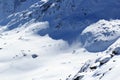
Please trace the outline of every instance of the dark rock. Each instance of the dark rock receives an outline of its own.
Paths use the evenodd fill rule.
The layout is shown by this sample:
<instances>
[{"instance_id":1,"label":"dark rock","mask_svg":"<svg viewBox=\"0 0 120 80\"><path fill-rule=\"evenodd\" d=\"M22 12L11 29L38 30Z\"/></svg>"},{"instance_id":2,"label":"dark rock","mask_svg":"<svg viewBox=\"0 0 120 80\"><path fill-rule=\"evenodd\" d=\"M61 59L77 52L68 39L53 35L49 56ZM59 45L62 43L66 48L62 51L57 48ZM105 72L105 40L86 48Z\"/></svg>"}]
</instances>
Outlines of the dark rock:
<instances>
[{"instance_id":1,"label":"dark rock","mask_svg":"<svg viewBox=\"0 0 120 80\"><path fill-rule=\"evenodd\" d=\"M78 77L73 80L79 80L79 77Z\"/></svg>"},{"instance_id":2,"label":"dark rock","mask_svg":"<svg viewBox=\"0 0 120 80\"><path fill-rule=\"evenodd\" d=\"M116 55L120 55L120 47L115 48L112 52L112 54Z\"/></svg>"},{"instance_id":3,"label":"dark rock","mask_svg":"<svg viewBox=\"0 0 120 80\"><path fill-rule=\"evenodd\" d=\"M112 58L110 57L105 57L107 58L102 58L104 59L100 60L100 66L101 66L106 63Z\"/></svg>"},{"instance_id":4,"label":"dark rock","mask_svg":"<svg viewBox=\"0 0 120 80\"><path fill-rule=\"evenodd\" d=\"M0 48L0 50L2 49L4 48Z\"/></svg>"},{"instance_id":5,"label":"dark rock","mask_svg":"<svg viewBox=\"0 0 120 80\"><path fill-rule=\"evenodd\" d=\"M85 75L81 75L79 76L78 76L74 79L72 80L81 80L84 76Z\"/></svg>"},{"instance_id":6,"label":"dark rock","mask_svg":"<svg viewBox=\"0 0 120 80\"><path fill-rule=\"evenodd\" d=\"M35 58L39 56L36 54L32 54L32 58Z\"/></svg>"},{"instance_id":7,"label":"dark rock","mask_svg":"<svg viewBox=\"0 0 120 80\"><path fill-rule=\"evenodd\" d=\"M23 56L27 56L27 54L23 53Z\"/></svg>"},{"instance_id":8,"label":"dark rock","mask_svg":"<svg viewBox=\"0 0 120 80\"><path fill-rule=\"evenodd\" d=\"M89 68L91 69L94 70L92 69L97 69L97 66L94 66Z\"/></svg>"}]
</instances>

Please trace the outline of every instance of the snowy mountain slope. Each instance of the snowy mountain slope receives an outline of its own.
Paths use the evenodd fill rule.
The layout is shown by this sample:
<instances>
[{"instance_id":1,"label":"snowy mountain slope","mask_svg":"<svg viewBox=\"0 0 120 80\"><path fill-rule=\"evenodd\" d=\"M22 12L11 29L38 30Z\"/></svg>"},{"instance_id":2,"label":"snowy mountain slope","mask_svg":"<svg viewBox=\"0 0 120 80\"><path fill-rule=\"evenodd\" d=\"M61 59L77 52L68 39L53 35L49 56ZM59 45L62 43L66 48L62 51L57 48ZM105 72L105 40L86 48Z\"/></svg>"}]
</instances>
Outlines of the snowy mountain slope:
<instances>
[{"instance_id":1,"label":"snowy mountain slope","mask_svg":"<svg viewBox=\"0 0 120 80\"><path fill-rule=\"evenodd\" d=\"M120 4L119 0L111 0L107 1L101 0L95 0L91 1L87 0L88 1L80 0L79 1L73 0L49 0L45 2L44 2L40 0L38 1L37 1L28 8L25 10L22 6L23 11L16 13L10 16L4 20L0 23L3 26L9 24L8 29L11 29L9 30L16 28L21 22L21 24L25 24L26 22L32 20L30 19L35 19L35 21L39 21L41 22L48 21L50 26L50 27L44 30L38 32L38 34L43 35L47 34L54 39L63 39L69 42L70 43L74 41L79 35L83 30L84 29L89 25L98 21L101 19L107 19L105 20L114 19L118 19L120 18L119 13L120 12L119 5ZM55 33L57 34L54 34ZM67 36L64 36L65 35Z\"/></svg>"},{"instance_id":2,"label":"snowy mountain slope","mask_svg":"<svg viewBox=\"0 0 120 80\"><path fill-rule=\"evenodd\" d=\"M77 49L78 46L76 46L69 48L68 44L65 41L61 40L55 40L51 39L48 35L44 36L39 36L33 33L32 34L32 29L44 29L48 27L49 27L47 22L32 23L32 20L31 23L26 24L19 28L14 30L1 33L0 43L1 41L0 48L0 54L1 52L0 61L0 78L3 80L45 80L57 80L61 79L64 80L68 77L67 76L71 74L73 76L79 69L82 63L91 58L95 56L94 54L91 54L87 52L84 52L84 49ZM84 55L84 54L89 54L85 56ZM19 31L19 32L17 31L18 29ZM27 28L25 27L28 26Z\"/></svg>"},{"instance_id":3,"label":"snowy mountain slope","mask_svg":"<svg viewBox=\"0 0 120 80\"><path fill-rule=\"evenodd\" d=\"M113 48L112 52L109 52L109 54L105 54L105 52L103 52L100 56L99 54L98 58L91 60L87 61L81 68L79 72L72 78L68 78L68 80L114 80L112 79L118 80L120 79L119 74L119 68L120 70L119 66L120 67L119 63L120 59L118 58L120 58L119 53L120 55L120 47L115 47L117 48Z\"/></svg>"},{"instance_id":4,"label":"snowy mountain slope","mask_svg":"<svg viewBox=\"0 0 120 80\"><path fill-rule=\"evenodd\" d=\"M0 40L1 44L0 53L1 53L0 62L0 78L3 80L10 80L8 79L15 80L33 80L31 79L38 80L57 80L61 79L65 80L66 79L68 75L72 74L72 77L79 69L79 68L83 62L94 56L93 54L85 53L84 50L80 50L76 48L77 46L70 49L69 48L68 43L62 40L55 40L51 39L48 35L44 36L40 36L36 34L35 33L39 30L45 29L49 27L49 23L47 21L43 22L34 22L34 20L30 20L32 21L27 22L23 25L22 26L9 31L10 30L4 31L10 24L1 27L1 36ZM84 54L89 54L85 57L84 58ZM34 57L32 56L36 55L39 56L34 58ZM7 77L4 76L8 75L7 76ZM82 62L81 60L82 58ZM55 68L56 66L56 70Z\"/></svg>"},{"instance_id":5,"label":"snowy mountain slope","mask_svg":"<svg viewBox=\"0 0 120 80\"><path fill-rule=\"evenodd\" d=\"M119 31L120 27L119 24L120 24L119 20L114 20L108 21L102 20L98 22L89 26L83 31L81 35L82 35L81 38L84 42L83 41L84 47L88 47L86 49L94 51L97 49L98 50L104 49L106 50L98 53L98 57L95 59L91 59L84 63L84 64L80 69L77 74L73 77L68 77L68 80L114 80L112 79L116 78L116 80L118 80L120 79L119 74L119 63L120 59L119 61L120 55L119 56L120 52L120 39L119 34L120 36Z\"/></svg>"},{"instance_id":6,"label":"snowy mountain slope","mask_svg":"<svg viewBox=\"0 0 120 80\"><path fill-rule=\"evenodd\" d=\"M83 80L89 80L89 79L93 80L99 79L102 75L103 80L109 80L118 75L116 72L120 67L116 67L119 62L119 56L110 56L115 47L119 47L119 42L120 14L119 16L120 10L119 8L120 2L119 0L92 0L94 1L86 0L29 0L9 0L5 1L1 0L0 3L0 47L0 79L5 80L69 80L69 77L74 80L74 76L75 74L78 78L80 74L76 74L81 67L84 69L84 66L81 66L85 63L91 65L85 69L86 73L85 72ZM103 77L103 75L111 69L111 67L115 67L113 72L117 74L112 77L108 78L112 73L110 71L110 75ZM94 71L90 70L90 67L95 68L93 67L97 65L97 69L93 70ZM105 65L99 66L100 61L105 62ZM100 75L96 76L98 72L102 73ZM98 59L97 64L95 62ZM116 59L116 62L112 61ZM114 63L116 65L111 65ZM103 51L103 54L100 52ZM91 60L87 62L87 60ZM95 74L95 76L92 75Z\"/></svg>"}]
</instances>

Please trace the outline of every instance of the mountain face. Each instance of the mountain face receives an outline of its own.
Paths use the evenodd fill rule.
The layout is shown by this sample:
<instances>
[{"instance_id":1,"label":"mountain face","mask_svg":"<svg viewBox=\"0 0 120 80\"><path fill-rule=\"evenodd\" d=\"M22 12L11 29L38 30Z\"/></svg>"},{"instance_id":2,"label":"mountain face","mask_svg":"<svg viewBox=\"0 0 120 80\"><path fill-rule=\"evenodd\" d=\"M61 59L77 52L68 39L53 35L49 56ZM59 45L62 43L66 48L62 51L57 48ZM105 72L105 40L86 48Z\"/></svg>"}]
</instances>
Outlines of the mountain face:
<instances>
[{"instance_id":1,"label":"mountain face","mask_svg":"<svg viewBox=\"0 0 120 80\"><path fill-rule=\"evenodd\" d=\"M115 72L120 69L116 66L119 62L119 55L113 54L113 52L116 52L116 48L120 46L119 44L120 30L120 0L91 0L93 1L87 0L0 0L0 54L1 52L0 61L0 78L3 80L43 80L102 80L114 80L112 79L119 74ZM112 72L117 74L107 78L112 75ZM118 48L116 53L119 53L119 48ZM111 66L114 61L115 65ZM106 73L109 76L105 76ZM101 66L101 62L103 62L102 64ZM120 79L118 76L118 80Z\"/></svg>"},{"instance_id":2,"label":"mountain face","mask_svg":"<svg viewBox=\"0 0 120 80\"><path fill-rule=\"evenodd\" d=\"M8 14L14 13L14 15L12 15L5 20L1 21L2 26L3 25L7 25L9 23L13 23L15 24L10 24L10 26L8 26L8 30L9 28L10 30L16 28L20 23L25 24L27 20L28 21L31 21L29 20L33 19L36 21L41 21L39 22L48 21L49 23L50 28L40 31L38 31L38 34L43 36L46 34L47 34L54 39L62 39L67 41L71 44L74 40L74 39L78 37L83 30L89 25L98 21L101 19L109 20L112 19L118 19L120 18L119 13L120 12L119 5L120 4L119 0L113 0L115 1L110 0L110 1L99 0L87 1L81 0L77 1L73 0L51 0L47 1L35 0L26 0L21 1L17 0L10 0L10 3L9 1L4 2L3 7L5 6L5 9L11 10L9 11L2 11L1 14ZM8 7L4 5L6 3L7 5L7 2L9 3ZM114 15L115 14L117 15ZM11 20L12 19L14 20ZM57 34L54 34L55 33Z\"/></svg>"},{"instance_id":3,"label":"mountain face","mask_svg":"<svg viewBox=\"0 0 120 80\"><path fill-rule=\"evenodd\" d=\"M22 11L27 9L33 4L38 1L40 0L10 0L4 1L6 0L2 1L4 0L0 0L0 19L4 18L14 13Z\"/></svg>"}]
</instances>

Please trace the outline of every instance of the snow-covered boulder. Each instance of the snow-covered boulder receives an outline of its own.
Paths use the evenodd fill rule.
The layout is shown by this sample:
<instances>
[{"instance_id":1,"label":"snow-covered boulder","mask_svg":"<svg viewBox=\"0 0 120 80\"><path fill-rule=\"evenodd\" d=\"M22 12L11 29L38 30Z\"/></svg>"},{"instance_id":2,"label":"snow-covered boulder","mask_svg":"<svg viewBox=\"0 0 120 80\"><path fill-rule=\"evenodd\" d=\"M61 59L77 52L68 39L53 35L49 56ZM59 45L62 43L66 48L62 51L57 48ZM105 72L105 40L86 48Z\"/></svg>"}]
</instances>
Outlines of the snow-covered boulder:
<instances>
[{"instance_id":1,"label":"snow-covered boulder","mask_svg":"<svg viewBox=\"0 0 120 80\"><path fill-rule=\"evenodd\" d=\"M83 45L88 51L95 52L103 51L105 50L113 43L119 38L120 34L120 20L112 20L108 21L104 20L101 20L96 23L89 26L84 30L83 31L81 34L81 37L80 38Z\"/></svg>"}]
</instances>

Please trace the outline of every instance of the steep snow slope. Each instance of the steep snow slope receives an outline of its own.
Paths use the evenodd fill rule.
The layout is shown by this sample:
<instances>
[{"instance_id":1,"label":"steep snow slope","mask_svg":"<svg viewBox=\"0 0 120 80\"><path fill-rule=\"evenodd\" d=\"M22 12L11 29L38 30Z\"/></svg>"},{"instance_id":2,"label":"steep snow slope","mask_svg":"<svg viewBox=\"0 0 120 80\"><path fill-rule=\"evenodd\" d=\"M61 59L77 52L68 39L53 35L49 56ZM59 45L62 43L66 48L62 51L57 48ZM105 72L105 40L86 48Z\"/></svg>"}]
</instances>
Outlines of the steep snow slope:
<instances>
[{"instance_id":1,"label":"steep snow slope","mask_svg":"<svg viewBox=\"0 0 120 80\"><path fill-rule=\"evenodd\" d=\"M82 63L91 58L95 56L94 54L91 54L87 52L83 52L86 50L82 49L78 49L76 48L80 45L76 46L76 45L70 48L66 42L62 40L55 40L51 39L48 35L44 36L40 36L35 34L35 33L37 30L41 30L49 27L48 22L41 22L33 23L32 21L25 24L19 28L17 28L11 31L2 32L0 38L0 79L5 80L57 80L61 79L64 80L66 79L68 75L74 76L74 75L79 69ZM85 56L83 55L88 54ZM33 30L34 28L34 32Z\"/></svg>"},{"instance_id":2,"label":"steep snow slope","mask_svg":"<svg viewBox=\"0 0 120 80\"><path fill-rule=\"evenodd\" d=\"M120 20L114 20L108 21L102 20L98 22L89 26L82 32L81 36L82 42L83 40L84 47L90 51L94 51L98 50L101 51L101 49L103 49L106 51L101 52L98 53L98 57L95 59L91 59L84 63L84 64L80 69L77 74L73 77L68 77L68 80L114 80L112 79L116 78L116 80L118 80L120 79L119 74L119 69L120 65L119 67L120 55L120 36L119 38L120 32L119 34L120 28Z\"/></svg>"},{"instance_id":3,"label":"steep snow slope","mask_svg":"<svg viewBox=\"0 0 120 80\"><path fill-rule=\"evenodd\" d=\"M102 54L98 56L98 58L91 60L87 61L81 68L79 72L72 78L69 77L68 80L114 80L112 79L118 80L120 79L119 74L120 64L119 66L120 58L120 47L118 46L120 42L120 39L118 39L112 46L112 48L110 48L106 51L102 53ZM107 52L109 54L104 54ZM117 48L114 48L115 47Z\"/></svg>"},{"instance_id":4,"label":"steep snow slope","mask_svg":"<svg viewBox=\"0 0 120 80\"><path fill-rule=\"evenodd\" d=\"M119 13L120 13L120 0L92 0L94 1L86 0L8 0L6 1L0 0L0 10L1 8L0 15L0 54L1 52L0 59L0 79L5 80L66 80L64 79L70 80L66 77L69 77L74 79L74 76L79 70L81 66L84 69L83 63L89 59L92 61L89 61L85 64L89 64L93 66L92 68L97 65L97 70L98 69L104 71L100 74L99 78L104 75L104 74L111 66L112 62L108 63L114 59L118 60L115 64L119 63L119 56L115 57L111 57L110 52L114 49L112 45L119 37L120 17ZM85 70L86 72L83 79L87 80L91 79L93 80L98 78L92 76L96 70L96 69L92 72L89 65ZM97 64L95 62L96 58L97 53L103 51L104 56L99 58ZM104 67L106 68L99 67L99 60L104 62L108 65ZM115 72L120 69L117 66L113 72ZM78 76L79 78L79 73L75 77ZM114 18L116 20L110 20ZM119 45L119 39L117 43ZM95 51L96 53L90 53ZM112 80L113 77L109 78Z\"/></svg>"}]
</instances>

